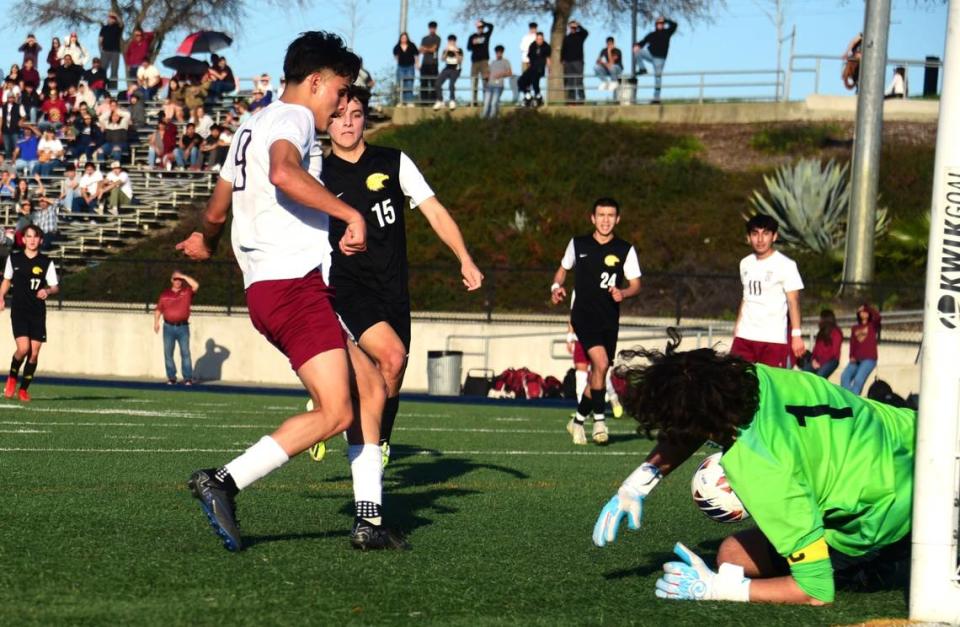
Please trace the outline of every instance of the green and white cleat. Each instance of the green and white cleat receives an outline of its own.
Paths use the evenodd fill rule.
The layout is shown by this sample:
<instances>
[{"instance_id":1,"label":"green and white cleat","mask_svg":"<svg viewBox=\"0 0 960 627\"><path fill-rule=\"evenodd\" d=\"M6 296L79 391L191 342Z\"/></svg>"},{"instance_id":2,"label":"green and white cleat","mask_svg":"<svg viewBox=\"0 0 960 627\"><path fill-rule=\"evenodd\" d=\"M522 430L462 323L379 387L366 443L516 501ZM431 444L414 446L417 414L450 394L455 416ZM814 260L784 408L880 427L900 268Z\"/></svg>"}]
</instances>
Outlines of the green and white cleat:
<instances>
[{"instance_id":1,"label":"green and white cleat","mask_svg":"<svg viewBox=\"0 0 960 627\"><path fill-rule=\"evenodd\" d=\"M592 439L596 444L605 445L609 440L609 436L605 421L594 421L592 432Z\"/></svg>"},{"instance_id":2,"label":"green and white cleat","mask_svg":"<svg viewBox=\"0 0 960 627\"><path fill-rule=\"evenodd\" d=\"M390 455L391 451L389 443L383 442L381 445L382 463L382 467L385 468L388 464L390 459Z\"/></svg>"},{"instance_id":3,"label":"green and white cleat","mask_svg":"<svg viewBox=\"0 0 960 627\"><path fill-rule=\"evenodd\" d=\"M325 441L321 441L309 448L309 455L312 460L318 462L322 461L324 459L326 452Z\"/></svg>"},{"instance_id":4,"label":"green and white cleat","mask_svg":"<svg viewBox=\"0 0 960 627\"><path fill-rule=\"evenodd\" d=\"M612 411L613 417L618 419L623 417L624 413L624 408L619 402L611 401Z\"/></svg>"}]
</instances>

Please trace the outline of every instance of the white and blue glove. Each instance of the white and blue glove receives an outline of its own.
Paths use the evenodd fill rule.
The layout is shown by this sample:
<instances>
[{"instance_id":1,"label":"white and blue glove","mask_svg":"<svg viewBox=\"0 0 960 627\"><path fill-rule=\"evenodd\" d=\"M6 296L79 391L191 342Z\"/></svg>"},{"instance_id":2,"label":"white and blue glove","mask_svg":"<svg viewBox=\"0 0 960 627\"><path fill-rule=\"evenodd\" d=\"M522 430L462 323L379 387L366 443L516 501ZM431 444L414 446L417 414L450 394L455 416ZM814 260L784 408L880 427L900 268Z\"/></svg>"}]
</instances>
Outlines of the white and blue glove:
<instances>
[{"instance_id":1,"label":"white and blue glove","mask_svg":"<svg viewBox=\"0 0 960 627\"><path fill-rule=\"evenodd\" d=\"M631 474L620 487L617 494L613 496L603 508L595 524L592 536L595 546L602 547L616 540L620 525L624 518L627 518L629 529L636 531L640 528L643 508L643 502L646 497L659 482L661 478L661 473L657 467L648 463L644 463Z\"/></svg>"},{"instance_id":2,"label":"white and blue glove","mask_svg":"<svg viewBox=\"0 0 960 627\"><path fill-rule=\"evenodd\" d=\"M743 567L728 563L721 564L718 572L712 571L703 560L679 541L674 548L674 552L683 562L668 562L663 565L664 575L656 581L655 594L658 598L680 600L703 600L748 602L749 598L750 579L743 577Z\"/></svg>"}]
</instances>

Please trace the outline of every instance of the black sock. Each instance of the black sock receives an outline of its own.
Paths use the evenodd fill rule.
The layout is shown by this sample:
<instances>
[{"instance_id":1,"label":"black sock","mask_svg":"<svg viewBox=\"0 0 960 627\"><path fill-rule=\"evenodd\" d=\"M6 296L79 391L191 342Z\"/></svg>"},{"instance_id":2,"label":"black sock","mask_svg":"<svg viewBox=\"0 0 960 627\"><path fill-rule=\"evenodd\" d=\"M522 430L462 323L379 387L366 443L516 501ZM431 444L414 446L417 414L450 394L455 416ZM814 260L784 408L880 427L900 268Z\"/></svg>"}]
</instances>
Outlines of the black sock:
<instances>
[{"instance_id":1,"label":"black sock","mask_svg":"<svg viewBox=\"0 0 960 627\"><path fill-rule=\"evenodd\" d=\"M591 389L592 401L592 408L594 416L594 420L604 420L605 398L605 391L602 387L598 389Z\"/></svg>"},{"instance_id":2,"label":"black sock","mask_svg":"<svg viewBox=\"0 0 960 627\"><path fill-rule=\"evenodd\" d=\"M387 397L383 412L380 430L380 440L381 444L385 442L389 443L392 434L392 430L399 410L399 396Z\"/></svg>"},{"instance_id":3,"label":"black sock","mask_svg":"<svg viewBox=\"0 0 960 627\"><path fill-rule=\"evenodd\" d=\"M371 524L378 526L381 524L382 510L382 506L371 501L355 501L356 519L361 519Z\"/></svg>"},{"instance_id":4,"label":"black sock","mask_svg":"<svg viewBox=\"0 0 960 627\"><path fill-rule=\"evenodd\" d=\"M582 425L583 419L584 418L590 415L592 404L592 400L584 393L581 397L577 407L577 415L574 420Z\"/></svg>"},{"instance_id":5,"label":"black sock","mask_svg":"<svg viewBox=\"0 0 960 627\"><path fill-rule=\"evenodd\" d=\"M19 373L20 368L25 358L18 359L14 356L11 361L11 365L9 375L15 379L16 379Z\"/></svg>"},{"instance_id":6,"label":"black sock","mask_svg":"<svg viewBox=\"0 0 960 627\"><path fill-rule=\"evenodd\" d=\"M37 368L37 363L28 361L24 367L22 380L20 386L20 390L27 390L33 379L34 374Z\"/></svg>"},{"instance_id":7,"label":"black sock","mask_svg":"<svg viewBox=\"0 0 960 627\"><path fill-rule=\"evenodd\" d=\"M227 491L230 494L234 496L240 491L233 478L225 466L218 469L213 477L220 482Z\"/></svg>"}]
</instances>

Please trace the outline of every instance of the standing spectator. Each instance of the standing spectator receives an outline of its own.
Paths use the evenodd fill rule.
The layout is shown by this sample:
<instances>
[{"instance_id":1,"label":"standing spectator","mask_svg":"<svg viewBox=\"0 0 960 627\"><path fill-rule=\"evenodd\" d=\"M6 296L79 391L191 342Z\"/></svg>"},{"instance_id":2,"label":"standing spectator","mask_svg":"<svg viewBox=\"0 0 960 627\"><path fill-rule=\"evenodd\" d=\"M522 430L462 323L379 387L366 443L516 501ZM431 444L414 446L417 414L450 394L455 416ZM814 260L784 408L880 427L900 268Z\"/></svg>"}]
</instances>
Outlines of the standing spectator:
<instances>
[{"instance_id":1,"label":"standing spectator","mask_svg":"<svg viewBox=\"0 0 960 627\"><path fill-rule=\"evenodd\" d=\"M489 63L490 53L489 49L490 37L494 28L493 24L488 23L481 19L477 21L476 26L477 32L468 39L467 49L471 54L471 67L470 71L471 83L471 105L477 105L479 101L477 96L478 82L481 80L485 88L489 73Z\"/></svg>"},{"instance_id":2,"label":"standing spectator","mask_svg":"<svg viewBox=\"0 0 960 627\"><path fill-rule=\"evenodd\" d=\"M589 33L575 20L570 20L568 24L568 31L561 45L561 57L567 101L574 103L584 102L585 96L583 85L584 54L583 49L584 43Z\"/></svg>"},{"instance_id":3,"label":"standing spectator","mask_svg":"<svg viewBox=\"0 0 960 627\"><path fill-rule=\"evenodd\" d=\"M23 106L18 103L14 94L8 94L4 104L0 113L0 134L2 134L4 156L9 160L13 160L17 142L19 138L20 130L27 115Z\"/></svg>"},{"instance_id":4,"label":"standing spectator","mask_svg":"<svg viewBox=\"0 0 960 627\"><path fill-rule=\"evenodd\" d=\"M884 97L885 99L900 98L902 99L908 97L908 89L907 85L906 72L904 66L897 66L894 71L892 82L890 88Z\"/></svg>"},{"instance_id":5,"label":"standing spectator","mask_svg":"<svg viewBox=\"0 0 960 627\"><path fill-rule=\"evenodd\" d=\"M543 100L541 95L539 83L550 64L551 46L545 41L543 32L539 32L528 50L529 66L518 79L518 88L523 95L524 106L543 106Z\"/></svg>"},{"instance_id":6,"label":"standing spectator","mask_svg":"<svg viewBox=\"0 0 960 627\"><path fill-rule=\"evenodd\" d=\"M602 91L615 91L620 77L623 71L622 60L622 54L619 48L615 47L615 41L612 36L606 38L606 45L600 52L595 68L595 72L601 81L599 89Z\"/></svg>"},{"instance_id":7,"label":"standing spectator","mask_svg":"<svg viewBox=\"0 0 960 627\"><path fill-rule=\"evenodd\" d=\"M24 87L28 85L32 86L35 89L39 87L40 83L40 76L33 59L31 58L25 60L20 72L21 76L21 80Z\"/></svg>"},{"instance_id":8,"label":"standing spectator","mask_svg":"<svg viewBox=\"0 0 960 627\"><path fill-rule=\"evenodd\" d=\"M120 61L123 33L123 26L117 13L110 11L107 17L107 21L100 29L98 41L101 60L110 82L105 88L111 91L116 90Z\"/></svg>"},{"instance_id":9,"label":"standing spectator","mask_svg":"<svg viewBox=\"0 0 960 627\"><path fill-rule=\"evenodd\" d=\"M159 70L152 62L149 58L145 58L141 63L136 75L136 84L128 87L128 95L138 91L145 100L153 100L162 83L161 76Z\"/></svg>"},{"instance_id":10,"label":"standing spectator","mask_svg":"<svg viewBox=\"0 0 960 627\"><path fill-rule=\"evenodd\" d=\"M138 25L134 29L132 38L127 45L124 57L127 68L127 76L128 82L132 82L136 80L136 74L144 59L147 59L150 55L150 50L154 35L152 32L144 32L142 28Z\"/></svg>"},{"instance_id":11,"label":"standing spectator","mask_svg":"<svg viewBox=\"0 0 960 627\"><path fill-rule=\"evenodd\" d=\"M192 121L186 125L184 132L179 139L178 145L174 150L174 158L179 169L185 169L188 160L191 169L197 165L199 157L199 147L203 138L196 132L196 126Z\"/></svg>"},{"instance_id":12,"label":"standing spectator","mask_svg":"<svg viewBox=\"0 0 960 627\"><path fill-rule=\"evenodd\" d=\"M813 351L809 358L803 365L803 370L814 373L828 380L838 366L843 342L843 334L837 324L834 312L829 309L823 309L820 314L819 329L815 342Z\"/></svg>"},{"instance_id":13,"label":"standing spectator","mask_svg":"<svg viewBox=\"0 0 960 627\"><path fill-rule=\"evenodd\" d=\"M62 45L58 52L58 57L61 61L61 66L67 55L69 55L74 63L81 68L85 65L89 57L87 50L79 43L76 32L71 32L65 44Z\"/></svg>"},{"instance_id":14,"label":"standing spectator","mask_svg":"<svg viewBox=\"0 0 960 627\"><path fill-rule=\"evenodd\" d=\"M73 163L68 163L65 168L64 177L60 182L59 203L66 211L74 212L74 198L78 196L79 192L79 180L77 176L76 167Z\"/></svg>"},{"instance_id":15,"label":"standing spectator","mask_svg":"<svg viewBox=\"0 0 960 627\"><path fill-rule=\"evenodd\" d=\"M54 70L60 66L60 57L59 55L61 44L59 37L53 37L51 43L51 48L48 52L47 58L48 68Z\"/></svg>"},{"instance_id":16,"label":"standing spectator","mask_svg":"<svg viewBox=\"0 0 960 627\"><path fill-rule=\"evenodd\" d=\"M759 214L750 218L746 224L747 237L753 252L740 261L740 272L743 288L743 295L734 329L734 338L730 353L752 363L760 363L776 367L785 367L791 350L795 358L802 356L805 351L802 333L798 291L804 288L796 262L774 249L778 236L778 222L770 216ZM789 319L790 346L785 337Z\"/></svg>"},{"instance_id":17,"label":"standing spectator","mask_svg":"<svg viewBox=\"0 0 960 627\"><path fill-rule=\"evenodd\" d=\"M449 100L448 105L451 110L456 108L455 94L456 82L460 75L463 58L463 52L457 45L457 39L455 35L449 35L447 39L447 45L442 54L441 57L445 65L438 78L436 88L436 92L437 100L433 108L437 110L441 109L443 105L443 85L445 81L449 81Z\"/></svg>"},{"instance_id":18,"label":"standing spectator","mask_svg":"<svg viewBox=\"0 0 960 627\"><path fill-rule=\"evenodd\" d=\"M878 310L867 303L863 303L857 310L857 322L852 326L849 347L849 362L841 375L841 386L856 394L860 394L867 378L875 368L878 360L878 344L881 321L881 316Z\"/></svg>"},{"instance_id":19,"label":"standing spectator","mask_svg":"<svg viewBox=\"0 0 960 627\"><path fill-rule=\"evenodd\" d=\"M83 74L83 79L94 94L96 98L102 98L107 96L108 92L108 86L106 72L101 64L101 60L95 57L92 61L91 68L87 69ZM114 78L111 83L116 86L116 79Z\"/></svg>"},{"instance_id":20,"label":"standing spectator","mask_svg":"<svg viewBox=\"0 0 960 627\"><path fill-rule=\"evenodd\" d=\"M442 39L437 34L437 22L431 20L428 24L428 34L423 37L419 49L421 56L420 62L421 90L420 98L422 102L428 103L436 100L436 83L439 72L438 59L438 54Z\"/></svg>"},{"instance_id":21,"label":"standing spectator","mask_svg":"<svg viewBox=\"0 0 960 627\"><path fill-rule=\"evenodd\" d=\"M401 104L412 107L414 97L413 90L416 68L418 61L418 48L410 41L407 32L401 32L398 42L393 49L393 54L397 63L397 69L396 74L397 88L401 93Z\"/></svg>"},{"instance_id":22,"label":"standing spectator","mask_svg":"<svg viewBox=\"0 0 960 627\"><path fill-rule=\"evenodd\" d=\"M670 39L676 31L677 23L660 15L655 22L655 30L649 33L640 41L634 44L633 48L637 55L639 66L634 72L640 75L647 73L645 62L649 62L653 68L655 76L655 88L651 104L658 104L660 100L663 69L669 49Z\"/></svg>"},{"instance_id":23,"label":"standing spectator","mask_svg":"<svg viewBox=\"0 0 960 627\"><path fill-rule=\"evenodd\" d=\"M538 26L537 22L530 22L528 25L528 32L522 37L520 42L521 60L521 73L526 71L530 66L529 51L530 47L536 39Z\"/></svg>"},{"instance_id":24,"label":"standing spectator","mask_svg":"<svg viewBox=\"0 0 960 627\"><path fill-rule=\"evenodd\" d=\"M484 106L482 118L492 118L497 116L499 111L499 102L501 98L504 87L504 79L512 75L512 69L508 60L503 57L504 53L504 46L498 44L494 49L496 59L490 63L489 72L489 79L484 94Z\"/></svg>"},{"instance_id":25,"label":"standing spectator","mask_svg":"<svg viewBox=\"0 0 960 627\"><path fill-rule=\"evenodd\" d=\"M31 60L34 67L38 66L39 58L39 54L42 49L42 47L37 41L34 35L31 32L17 50L23 53L23 65L26 66L27 61Z\"/></svg>"},{"instance_id":26,"label":"standing spectator","mask_svg":"<svg viewBox=\"0 0 960 627\"><path fill-rule=\"evenodd\" d=\"M121 208L130 204L133 199L133 190L129 175L123 168L119 161L113 161L110 166L111 170L107 174L98 193L100 203L105 206L106 210L112 215L117 216Z\"/></svg>"},{"instance_id":27,"label":"standing spectator","mask_svg":"<svg viewBox=\"0 0 960 627\"><path fill-rule=\"evenodd\" d=\"M171 276L171 287L166 289L160 295L154 313L154 331L159 334L161 327L161 318L163 322L163 341L164 361L168 386L177 384L174 356L174 345L179 344L181 363L181 371L184 386L193 385L193 372L190 345L189 317L193 298L199 287L199 283L193 278L178 271L174 271Z\"/></svg>"},{"instance_id":28,"label":"standing spectator","mask_svg":"<svg viewBox=\"0 0 960 627\"><path fill-rule=\"evenodd\" d=\"M33 127L26 125L22 128L23 134L23 138L17 142L16 156L16 168L22 171L24 176L36 174L36 170L39 163L38 153L39 143L39 139L36 135Z\"/></svg>"},{"instance_id":29,"label":"standing spectator","mask_svg":"<svg viewBox=\"0 0 960 627\"><path fill-rule=\"evenodd\" d=\"M102 174L92 162L87 162L84 168L84 173L80 178L78 182L78 192L73 201L72 212L77 213L88 213L96 211L98 207L99 193L103 178Z\"/></svg>"},{"instance_id":30,"label":"standing spectator","mask_svg":"<svg viewBox=\"0 0 960 627\"><path fill-rule=\"evenodd\" d=\"M43 133L38 145L38 166L37 170L40 176L50 176L55 168L59 168L62 164L65 155L65 151L62 142L56 137L51 129L46 129Z\"/></svg>"},{"instance_id":31,"label":"standing spectator","mask_svg":"<svg viewBox=\"0 0 960 627\"><path fill-rule=\"evenodd\" d=\"M39 227L44 234L41 246L41 250L45 251L49 250L58 237L58 223L57 208L45 194L38 197L37 206L31 213L31 223Z\"/></svg>"},{"instance_id":32,"label":"standing spectator","mask_svg":"<svg viewBox=\"0 0 960 627\"><path fill-rule=\"evenodd\" d=\"M210 130L210 135L202 141L199 148L200 156L200 170L218 169L222 163L229 149L230 143L222 134L222 129L220 125L215 124Z\"/></svg>"},{"instance_id":33,"label":"standing spectator","mask_svg":"<svg viewBox=\"0 0 960 627\"><path fill-rule=\"evenodd\" d=\"M84 73L82 67L74 62L74 57L70 54L66 54L61 57L61 63L56 72L56 77L57 85L61 93L64 94L72 87L76 87L82 78Z\"/></svg>"}]
</instances>

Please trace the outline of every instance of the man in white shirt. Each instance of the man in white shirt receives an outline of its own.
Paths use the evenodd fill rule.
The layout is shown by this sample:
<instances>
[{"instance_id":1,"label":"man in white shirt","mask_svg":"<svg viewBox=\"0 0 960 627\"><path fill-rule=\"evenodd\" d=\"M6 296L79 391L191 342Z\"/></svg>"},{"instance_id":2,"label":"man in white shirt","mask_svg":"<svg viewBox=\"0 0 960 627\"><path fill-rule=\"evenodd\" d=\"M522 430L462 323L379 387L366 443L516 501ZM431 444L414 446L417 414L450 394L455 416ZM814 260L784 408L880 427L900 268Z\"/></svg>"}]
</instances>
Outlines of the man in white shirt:
<instances>
[{"instance_id":1,"label":"man in white shirt","mask_svg":"<svg viewBox=\"0 0 960 627\"><path fill-rule=\"evenodd\" d=\"M521 60L521 73L526 71L530 65L529 52L530 45L536 40L536 35L539 25L535 22L530 22L528 32L522 37L520 42ZM513 94L515 103L519 101L520 94L517 83L517 75L511 76L511 90Z\"/></svg>"},{"instance_id":2,"label":"man in white shirt","mask_svg":"<svg viewBox=\"0 0 960 627\"><path fill-rule=\"evenodd\" d=\"M740 274L743 285L743 294L734 331L734 339L730 352L748 361L776 367L786 367L789 353L798 359L805 351L802 334L799 304L799 290L803 289L803 283L795 262L773 248L778 236L778 223L770 216L759 214L752 217L746 224L747 237L753 252L740 261ZM787 341L787 327L788 317L790 333L789 347Z\"/></svg>"},{"instance_id":3,"label":"man in white shirt","mask_svg":"<svg viewBox=\"0 0 960 627\"><path fill-rule=\"evenodd\" d=\"M103 179L103 175L92 162L88 162L84 168L84 172L80 177L78 184L78 192L73 201L72 212L88 213L96 211L98 207L99 195L99 189Z\"/></svg>"},{"instance_id":4,"label":"man in white shirt","mask_svg":"<svg viewBox=\"0 0 960 627\"><path fill-rule=\"evenodd\" d=\"M103 183L100 188L99 194L101 201L106 197L106 208L111 215L118 215L120 208L129 204L133 198L133 188L128 173L122 169L122 164L118 161L113 161Z\"/></svg>"},{"instance_id":5,"label":"man in white shirt","mask_svg":"<svg viewBox=\"0 0 960 627\"><path fill-rule=\"evenodd\" d=\"M366 249L366 227L363 215L336 197L319 182L321 152L317 148L315 128L325 132L333 116L344 113L348 86L357 76L361 62L336 35L314 31L303 33L288 48L283 65L287 86L281 99L257 112L238 129L203 217L203 233L195 232L176 247L197 261L211 257L232 205L233 213L231 241L243 275L250 318L257 330L285 354L311 397L313 409L287 419L280 427L221 468L195 471L187 484L228 551L241 550L242 542L236 520L234 498L238 492L320 441L346 430L349 438L348 456L354 481L356 515L350 539L356 549L407 548L405 541L381 524L382 492L382 465L378 440L385 395L383 379L370 359L346 337L333 309L332 292L322 279L322 265L330 256L326 248L329 216L343 220L347 225L337 247L347 256Z\"/></svg>"}]
</instances>

